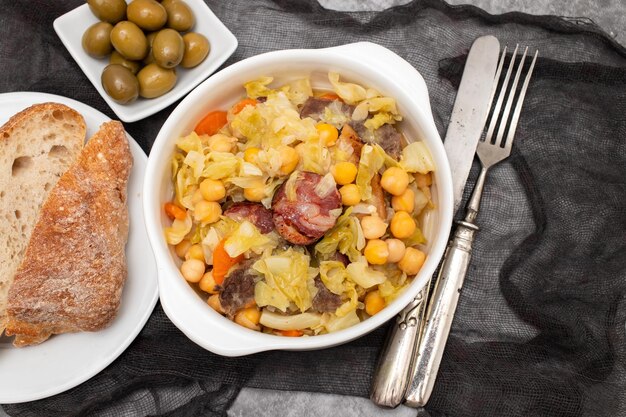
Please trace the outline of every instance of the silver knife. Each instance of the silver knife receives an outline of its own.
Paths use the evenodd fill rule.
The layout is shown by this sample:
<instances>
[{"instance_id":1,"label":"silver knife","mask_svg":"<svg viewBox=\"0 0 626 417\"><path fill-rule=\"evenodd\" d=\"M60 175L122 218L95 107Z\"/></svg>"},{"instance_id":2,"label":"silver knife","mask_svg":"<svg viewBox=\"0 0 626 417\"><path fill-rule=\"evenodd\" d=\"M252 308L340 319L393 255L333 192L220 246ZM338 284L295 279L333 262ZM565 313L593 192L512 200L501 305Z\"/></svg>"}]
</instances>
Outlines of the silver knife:
<instances>
[{"instance_id":1,"label":"silver knife","mask_svg":"<svg viewBox=\"0 0 626 417\"><path fill-rule=\"evenodd\" d=\"M413 407L423 407L428 401L432 392L451 327L463 282L469 264L473 235L479 228L473 224L461 222L466 227L457 227L453 237L447 248L426 314L426 321L421 338L410 384L405 395L406 404ZM489 92L489 96L485 118L481 126L481 134L496 90L494 84L499 78L504 60L502 58L497 66L495 73L491 78L491 85L486 87L483 94ZM458 208L464 185L454 191L459 193L459 199L455 201L455 213ZM453 150L444 144L447 153Z\"/></svg>"},{"instance_id":2,"label":"silver knife","mask_svg":"<svg viewBox=\"0 0 626 417\"><path fill-rule=\"evenodd\" d=\"M454 212L458 209L477 146L486 121L492 96L491 92L499 56L500 48L499 42L494 36L484 36L475 40L469 52L448 128L444 144L452 172L454 199ZM403 401L414 373L417 351L424 325L424 314L430 288L429 282L398 316L379 359L378 365L373 378L370 395L371 400L378 405L388 407L395 407ZM426 385L420 385L420 399L430 395L437 369L430 373ZM414 391L408 390L411 400L406 403L413 406ZM430 385L430 389L422 390Z\"/></svg>"}]
</instances>

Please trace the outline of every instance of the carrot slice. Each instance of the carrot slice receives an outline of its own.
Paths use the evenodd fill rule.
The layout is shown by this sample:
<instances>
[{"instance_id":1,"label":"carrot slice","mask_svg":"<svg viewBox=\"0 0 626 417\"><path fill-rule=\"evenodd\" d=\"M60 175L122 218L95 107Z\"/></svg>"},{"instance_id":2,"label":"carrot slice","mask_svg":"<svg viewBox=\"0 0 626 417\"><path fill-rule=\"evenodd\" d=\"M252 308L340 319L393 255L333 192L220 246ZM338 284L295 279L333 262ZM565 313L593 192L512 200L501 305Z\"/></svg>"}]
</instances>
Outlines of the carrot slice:
<instances>
[{"instance_id":1,"label":"carrot slice","mask_svg":"<svg viewBox=\"0 0 626 417\"><path fill-rule=\"evenodd\" d=\"M164 204L164 208L165 212L168 216L170 219L175 220L173 219L183 220L185 219L187 214L185 210L170 202Z\"/></svg>"},{"instance_id":2,"label":"carrot slice","mask_svg":"<svg viewBox=\"0 0 626 417\"><path fill-rule=\"evenodd\" d=\"M212 272L214 281L219 285L223 284L224 279L230 268L240 262L243 258L243 254L233 258L227 253L224 247L225 239L224 239L218 243L213 252L213 268Z\"/></svg>"},{"instance_id":3,"label":"carrot slice","mask_svg":"<svg viewBox=\"0 0 626 417\"><path fill-rule=\"evenodd\" d=\"M278 331L282 336L291 337L299 337L303 335L303 332L300 330L280 330Z\"/></svg>"},{"instance_id":4,"label":"carrot slice","mask_svg":"<svg viewBox=\"0 0 626 417\"><path fill-rule=\"evenodd\" d=\"M232 108L232 112L233 114L237 114L244 109L248 105L252 106L256 106L257 102L256 100L249 98L247 98L242 100L235 104Z\"/></svg>"},{"instance_id":5,"label":"carrot slice","mask_svg":"<svg viewBox=\"0 0 626 417\"><path fill-rule=\"evenodd\" d=\"M212 111L205 116L197 125L194 130L198 135L206 134L207 135L213 135L217 133L227 122L227 113L223 111Z\"/></svg>"},{"instance_id":6,"label":"carrot slice","mask_svg":"<svg viewBox=\"0 0 626 417\"><path fill-rule=\"evenodd\" d=\"M338 100L343 101L337 94L333 93L325 93L320 96L321 99L332 100Z\"/></svg>"}]
</instances>

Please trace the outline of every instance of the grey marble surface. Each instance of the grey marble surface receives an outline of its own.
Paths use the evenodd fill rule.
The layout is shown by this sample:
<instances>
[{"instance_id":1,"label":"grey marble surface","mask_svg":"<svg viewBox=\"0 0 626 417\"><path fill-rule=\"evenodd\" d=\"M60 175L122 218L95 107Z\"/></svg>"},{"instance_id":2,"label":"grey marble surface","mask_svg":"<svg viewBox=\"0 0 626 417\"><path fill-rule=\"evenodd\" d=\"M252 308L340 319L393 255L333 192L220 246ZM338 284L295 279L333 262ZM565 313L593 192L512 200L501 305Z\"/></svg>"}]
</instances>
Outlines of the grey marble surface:
<instances>
[{"instance_id":1,"label":"grey marble surface","mask_svg":"<svg viewBox=\"0 0 626 417\"><path fill-rule=\"evenodd\" d=\"M338 416L347 417L406 417L416 415L416 410L403 406L390 410L384 410L375 406L366 398L350 397L312 393L264 390L247 388L242 390L228 413L230 417L243 417L247 416L264 417L293 417L297 416L316 417ZM544 1L532 0L446 0L451 4L473 4L493 14L498 14L514 11L519 11L540 15L554 15L574 17L586 17L591 19L622 44L626 44L626 4L624 0L548 0ZM379 10L406 3L411 0L319 0L323 6L330 9L346 11L371 10ZM8 416L0 406L0 417Z\"/></svg>"},{"instance_id":2,"label":"grey marble surface","mask_svg":"<svg viewBox=\"0 0 626 417\"><path fill-rule=\"evenodd\" d=\"M496 0L445 0L451 5L471 4L481 8L492 14L501 14L513 11L518 11L538 15L553 15L569 17L584 17L592 20L623 45L626 44L626 2L621 0ZM318 0L325 8L344 11L380 10L397 5L406 4L411 0Z\"/></svg>"}]
</instances>

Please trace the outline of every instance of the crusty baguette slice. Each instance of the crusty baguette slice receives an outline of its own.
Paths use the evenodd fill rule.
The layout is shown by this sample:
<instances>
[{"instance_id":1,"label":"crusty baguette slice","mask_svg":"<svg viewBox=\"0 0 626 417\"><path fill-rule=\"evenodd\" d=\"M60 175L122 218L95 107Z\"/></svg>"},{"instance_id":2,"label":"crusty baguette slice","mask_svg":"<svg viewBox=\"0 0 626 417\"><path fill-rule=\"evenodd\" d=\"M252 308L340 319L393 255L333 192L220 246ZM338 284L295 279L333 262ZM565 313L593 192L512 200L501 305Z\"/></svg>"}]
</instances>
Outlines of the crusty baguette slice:
<instances>
[{"instance_id":1,"label":"crusty baguette slice","mask_svg":"<svg viewBox=\"0 0 626 417\"><path fill-rule=\"evenodd\" d=\"M24 256L9 293L7 335L15 335L14 346L41 343L53 334L81 331L96 331L109 326L118 311L122 290L127 274L125 250L129 225L127 202L127 184L132 164L132 157L124 129L120 122L108 122L87 142L76 163L62 176L44 204Z\"/></svg>"},{"instance_id":2,"label":"crusty baguette slice","mask_svg":"<svg viewBox=\"0 0 626 417\"><path fill-rule=\"evenodd\" d=\"M9 289L33 230L41 207L49 193L64 172L76 161L85 141L86 127L83 117L79 113L64 105L55 103L45 103L31 106L12 117L0 130L0 336L6 324L6 305Z\"/></svg>"}]
</instances>

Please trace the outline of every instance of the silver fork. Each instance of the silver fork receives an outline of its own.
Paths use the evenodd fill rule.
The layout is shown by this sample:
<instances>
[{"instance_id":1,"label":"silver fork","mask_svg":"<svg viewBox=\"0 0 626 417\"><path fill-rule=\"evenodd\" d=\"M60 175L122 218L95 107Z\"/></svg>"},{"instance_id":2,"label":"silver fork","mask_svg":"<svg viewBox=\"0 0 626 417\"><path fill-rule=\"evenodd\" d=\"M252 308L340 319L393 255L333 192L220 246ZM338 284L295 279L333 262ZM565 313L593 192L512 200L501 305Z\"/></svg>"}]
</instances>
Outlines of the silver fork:
<instances>
[{"instance_id":1,"label":"silver fork","mask_svg":"<svg viewBox=\"0 0 626 417\"><path fill-rule=\"evenodd\" d=\"M426 314L427 320L420 342L412 379L405 395L406 404L413 407L420 407L425 405L431 394L449 333L460 292L470 260L474 236L478 228L475 221L479 208L485 181L489 169L510 155L514 137L527 89L539 51L535 53L519 93L517 87L528 51L526 47L516 71L513 82L509 89L509 83L516 59L519 45L516 47L508 66L506 74L499 91L485 138L478 144L477 152L482 168L478 179L468 204L464 220L459 222L452 241L449 246ZM506 56L507 48L504 48L497 70L491 100L496 94L500 76ZM513 106L513 115L509 114ZM494 140L494 132L498 126Z\"/></svg>"},{"instance_id":2,"label":"silver fork","mask_svg":"<svg viewBox=\"0 0 626 417\"><path fill-rule=\"evenodd\" d=\"M526 92L534 67L538 53L536 51L518 97L508 129L507 137L503 140L519 80L529 48L526 47L521 59L502 114L500 112L507 90L508 85L519 47L518 44L514 51L499 95L494 108L492 117L484 140L480 141L477 148L477 154L482 166L480 174L471 197L468 203L465 222L473 223L477 215L488 170L493 166L505 159L510 155L516 129ZM499 64L498 73L499 76L501 68L506 56L507 48L505 47ZM494 142L493 135L498 119L501 120ZM494 94L497 85L494 88Z\"/></svg>"}]
</instances>

